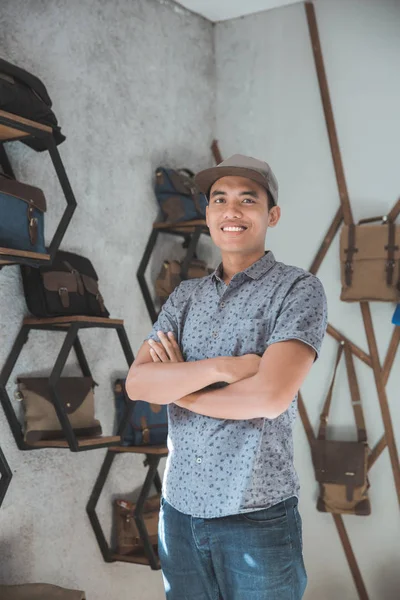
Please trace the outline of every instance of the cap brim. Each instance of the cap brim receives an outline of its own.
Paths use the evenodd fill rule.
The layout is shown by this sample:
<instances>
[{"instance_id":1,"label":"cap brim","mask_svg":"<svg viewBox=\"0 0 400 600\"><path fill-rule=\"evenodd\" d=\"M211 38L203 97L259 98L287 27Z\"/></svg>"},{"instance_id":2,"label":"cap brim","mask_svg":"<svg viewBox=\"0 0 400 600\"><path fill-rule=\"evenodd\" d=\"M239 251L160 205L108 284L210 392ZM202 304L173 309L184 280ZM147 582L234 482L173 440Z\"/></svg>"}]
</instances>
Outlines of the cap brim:
<instances>
[{"instance_id":1,"label":"cap brim","mask_svg":"<svg viewBox=\"0 0 400 600\"><path fill-rule=\"evenodd\" d=\"M256 182L269 191L265 178L262 174L255 170L243 167L227 166L225 167L214 167L201 171L195 175L194 181L200 191L208 196L210 189L215 182L220 179L227 176L238 176L246 178Z\"/></svg>"}]
</instances>

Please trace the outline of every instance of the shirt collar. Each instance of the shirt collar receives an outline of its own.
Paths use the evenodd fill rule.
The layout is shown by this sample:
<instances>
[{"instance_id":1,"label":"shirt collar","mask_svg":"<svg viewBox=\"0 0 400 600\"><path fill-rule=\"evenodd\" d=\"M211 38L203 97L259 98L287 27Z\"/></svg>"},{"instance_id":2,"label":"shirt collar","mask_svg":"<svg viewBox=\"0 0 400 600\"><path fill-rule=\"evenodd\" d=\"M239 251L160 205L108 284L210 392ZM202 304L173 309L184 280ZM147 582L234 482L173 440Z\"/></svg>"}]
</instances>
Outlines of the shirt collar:
<instances>
[{"instance_id":1,"label":"shirt collar","mask_svg":"<svg viewBox=\"0 0 400 600\"><path fill-rule=\"evenodd\" d=\"M254 263L245 269L242 273L255 280L259 279L263 275L272 268L276 261L272 251L265 251L264 255ZM211 275L212 280L214 280L218 277L222 281L222 261Z\"/></svg>"}]
</instances>

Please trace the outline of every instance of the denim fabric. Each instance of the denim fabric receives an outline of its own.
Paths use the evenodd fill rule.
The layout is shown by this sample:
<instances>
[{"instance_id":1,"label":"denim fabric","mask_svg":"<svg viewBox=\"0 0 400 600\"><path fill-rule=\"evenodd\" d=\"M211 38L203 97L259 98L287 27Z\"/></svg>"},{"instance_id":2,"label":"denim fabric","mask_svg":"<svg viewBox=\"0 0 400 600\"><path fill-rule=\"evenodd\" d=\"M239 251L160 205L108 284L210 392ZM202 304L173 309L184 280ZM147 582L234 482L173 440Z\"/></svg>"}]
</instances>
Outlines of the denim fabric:
<instances>
[{"instance_id":1,"label":"denim fabric","mask_svg":"<svg viewBox=\"0 0 400 600\"><path fill-rule=\"evenodd\" d=\"M300 600L303 596L307 581L302 552L302 527L296 497L291 497L267 509L223 517L207 519L189 516L176 510L162 496L159 523L159 552L166 596L167 600Z\"/></svg>"}]
</instances>

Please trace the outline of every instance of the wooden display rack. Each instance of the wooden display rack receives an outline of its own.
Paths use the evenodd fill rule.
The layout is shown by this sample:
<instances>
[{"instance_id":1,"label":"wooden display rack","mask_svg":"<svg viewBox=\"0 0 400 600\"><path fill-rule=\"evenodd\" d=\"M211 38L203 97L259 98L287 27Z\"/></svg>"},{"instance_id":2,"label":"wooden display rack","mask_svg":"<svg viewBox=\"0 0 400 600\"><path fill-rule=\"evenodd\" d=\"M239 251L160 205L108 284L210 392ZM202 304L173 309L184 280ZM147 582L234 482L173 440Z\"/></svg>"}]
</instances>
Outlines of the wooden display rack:
<instances>
[{"instance_id":1,"label":"wooden display rack","mask_svg":"<svg viewBox=\"0 0 400 600\"><path fill-rule=\"evenodd\" d=\"M0 110L0 164L5 174L15 179L14 172L10 163L4 146L5 142L12 142L31 137L40 138L45 144L50 155L55 170L66 200L67 206L50 244L47 255L45 254L0 247L0 269L6 265L19 264L24 264L36 267L45 264L50 264L61 243L76 207L76 201L50 127L13 114Z\"/></svg>"},{"instance_id":2,"label":"wooden display rack","mask_svg":"<svg viewBox=\"0 0 400 600\"><path fill-rule=\"evenodd\" d=\"M359 302L370 354L366 353L332 325L328 325L327 333L339 342L346 341L349 345L353 354L373 369L385 433L373 449L369 459L368 468L372 467L385 448L388 448L397 496L400 504L400 466L388 401L385 388L393 365L400 342L400 327L395 326L384 362L381 367L369 302ZM328 251L336 234L344 221L346 225L354 223L342 162L322 54L314 7L312 3L306 1L305 9L321 96L340 198L340 206L309 269L311 273L316 274ZM345 554L360 600L368 600L368 594L341 515L333 514L332 517L338 532ZM299 393L298 402L299 411L310 446L315 438L313 428L309 420L301 392ZM400 214L400 198L387 216L392 221Z\"/></svg>"},{"instance_id":3,"label":"wooden display rack","mask_svg":"<svg viewBox=\"0 0 400 600\"><path fill-rule=\"evenodd\" d=\"M80 438L76 436L57 392L57 385L70 352L74 348L78 362L84 376L93 378L78 336L80 329L96 328L115 329L129 368L135 359L122 320L87 316L73 316L43 319L31 318L25 319L4 366L0 374L0 401L2 405L19 450L31 450L43 448L68 448L74 452L84 451L102 447L116 446L121 440L121 435L111 436L103 436L91 438ZM66 439L52 441L44 440L29 444L24 441L22 428L7 392L6 386L16 363L31 330L38 330L62 332L66 333L64 341L49 378L49 385L52 400ZM129 416L127 412L119 430L124 428Z\"/></svg>"}]
</instances>

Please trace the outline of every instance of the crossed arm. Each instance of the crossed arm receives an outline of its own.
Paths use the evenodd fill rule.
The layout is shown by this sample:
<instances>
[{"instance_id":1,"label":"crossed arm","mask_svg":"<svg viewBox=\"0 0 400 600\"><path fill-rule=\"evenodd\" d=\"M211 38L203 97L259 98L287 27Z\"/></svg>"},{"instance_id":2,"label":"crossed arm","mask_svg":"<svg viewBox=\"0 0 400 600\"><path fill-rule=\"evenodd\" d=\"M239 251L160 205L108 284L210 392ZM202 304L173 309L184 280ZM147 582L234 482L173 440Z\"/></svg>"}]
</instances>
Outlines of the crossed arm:
<instances>
[{"instance_id":1,"label":"crossed arm","mask_svg":"<svg viewBox=\"0 0 400 600\"><path fill-rule=\"evenodd\" d=\"M174 336L158 331L160 342L150 341L144 342L129 372L126 383L127 393L132 400L139 399L154 403L165 404L172 402L196 413L215 418L228 419L276 418L287 409L301 386L312 366L315 358L315 349L300 340L291 340L275 343L268 347L261 358L251 354L239 357L219 357L190 362L185 362ZM228 385L220 389L208 390L203 388L224 380Z\"/></svg>"}]
</instances>

